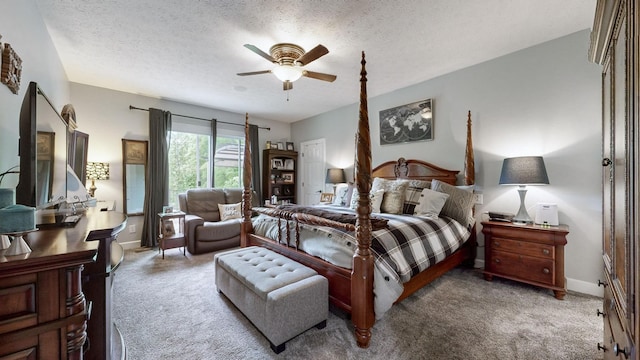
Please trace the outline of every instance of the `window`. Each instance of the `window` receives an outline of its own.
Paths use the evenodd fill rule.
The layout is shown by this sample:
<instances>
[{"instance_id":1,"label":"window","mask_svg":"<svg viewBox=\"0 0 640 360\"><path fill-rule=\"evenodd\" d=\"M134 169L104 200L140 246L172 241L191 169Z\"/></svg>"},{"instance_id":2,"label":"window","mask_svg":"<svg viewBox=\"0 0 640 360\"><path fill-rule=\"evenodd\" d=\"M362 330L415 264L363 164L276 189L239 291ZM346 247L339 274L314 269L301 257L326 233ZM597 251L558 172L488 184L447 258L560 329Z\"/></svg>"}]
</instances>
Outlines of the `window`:
<instances>
[{"instance_id":1,"label":"window","mask_svg":"<svg viewBox=\"0 0 640 360\"><path fill-rule=\"evenodd\" d=\"M242 188L242 182L244 147L244 135L242 131L218 127L216 142L216 149L214 161L215 179L210 180L210 126L209 122L179 121L174 120L170 139L169 158L169 205L179 209L178 194L186 192L188 189L213 187L228 188Z\"/></svg>"}]
</instances>

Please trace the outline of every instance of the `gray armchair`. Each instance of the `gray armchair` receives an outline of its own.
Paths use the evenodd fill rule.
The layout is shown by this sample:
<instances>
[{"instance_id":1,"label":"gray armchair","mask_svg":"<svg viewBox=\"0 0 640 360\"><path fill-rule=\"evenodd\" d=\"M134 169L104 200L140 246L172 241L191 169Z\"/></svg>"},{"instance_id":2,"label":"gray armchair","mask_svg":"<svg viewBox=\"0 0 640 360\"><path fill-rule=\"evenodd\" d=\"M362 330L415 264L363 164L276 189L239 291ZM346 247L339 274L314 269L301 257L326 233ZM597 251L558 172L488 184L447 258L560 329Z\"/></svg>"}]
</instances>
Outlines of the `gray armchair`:
<instances>
[{"instance_id":1,"label":"gray armchair","mask_svg":"<svg viewBox=\"0 0 640 360\"><path fill-rule=\"evenodd\" d=\"M243 189L202 188L204 189L191 189L184 193L178 195L180 210L186 213L185 220L185 233L188 251L192 254L198 254L216 251L223 249L235 247L240 245L241 218L237 218L221 221L218 204L234 204L242 202ZM254 194L252 198L252 203L257 204L258 200Z\"/></svg>"}]
</instances>

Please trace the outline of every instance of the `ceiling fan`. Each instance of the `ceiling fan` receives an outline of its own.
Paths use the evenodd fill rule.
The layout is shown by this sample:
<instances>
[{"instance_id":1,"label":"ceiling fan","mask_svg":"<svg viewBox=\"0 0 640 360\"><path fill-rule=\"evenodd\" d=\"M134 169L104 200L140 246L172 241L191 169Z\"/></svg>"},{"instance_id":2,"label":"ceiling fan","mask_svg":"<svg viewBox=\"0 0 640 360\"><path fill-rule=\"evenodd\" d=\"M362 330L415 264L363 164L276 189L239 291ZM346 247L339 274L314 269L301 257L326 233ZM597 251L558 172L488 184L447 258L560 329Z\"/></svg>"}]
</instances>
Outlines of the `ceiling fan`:
<instances>
[{"instance_id":1,"label":"ceiling fan","mask_svg":"<svg viewBox=\"0 0 640 360\"><path fill-rule=\"evenodd\" d=\"M313 61L325 55L329 52L327 48L322 45L318 45L307 53L303 48L297 45L289 43L278 43L271 47L268 54L251 44L243 45L250 50L277 65L274 69L240 73L236 74L242 76L272 73L283 82L283 90L285 91L293 89L293 82L303 76L324 81L333 82L337 77L334 75L310 71L303 68Z\"/></svg>"}]
</instances>

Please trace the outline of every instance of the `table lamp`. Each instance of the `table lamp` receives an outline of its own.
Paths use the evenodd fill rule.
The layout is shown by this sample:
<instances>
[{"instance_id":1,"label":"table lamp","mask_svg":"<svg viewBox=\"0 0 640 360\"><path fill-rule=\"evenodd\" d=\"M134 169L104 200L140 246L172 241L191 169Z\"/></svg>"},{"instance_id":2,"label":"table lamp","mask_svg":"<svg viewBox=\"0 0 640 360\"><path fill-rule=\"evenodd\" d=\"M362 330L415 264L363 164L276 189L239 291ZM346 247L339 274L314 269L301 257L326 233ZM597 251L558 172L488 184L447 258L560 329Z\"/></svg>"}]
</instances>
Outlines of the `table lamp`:
<instances>
[{"instance_id":1,"label":"table lamp","mask_svg":"<svg viewBox=\"0 0 640 360\"><path fill-rule=\"evenodd\" d=\"M532 223L532 220L527 211L525 205L526 185L544 185L549 184L548 178L543 158L539 156L528 156L526 157L521 157L507 158L503 160L502 170L499 182L500 185L519 185L518 191L520 199L520 207L517 213L512 222L521 223Z\"/></svg>"},{"instance_id":2,"label":"table lamp","mask_svg":"<svg viewBox=\"0 0 640 360\"><path fill-rule=\"evenodd\" d=\"M91 197L94 197L94 193L97 188L95 185L95 180L109 180L109 163L101 162L88 162L86 172L87 179L91 179L91 186L89 189L89 193Z\"/></svg>"},{"instance_id":3,"label":"table lamp","mask_svg":"<svg viewBox=\"0 0 640 360\"><path fill-rule=\"evenodd\" d=\"M326 183L331 183L333 186L333 194L335 198L336 192L336 184L341 183L346 183L346 177L344 169L336 168L331 168L327 170L327 172L325 182Z\"/></svg>"}]
</instances>

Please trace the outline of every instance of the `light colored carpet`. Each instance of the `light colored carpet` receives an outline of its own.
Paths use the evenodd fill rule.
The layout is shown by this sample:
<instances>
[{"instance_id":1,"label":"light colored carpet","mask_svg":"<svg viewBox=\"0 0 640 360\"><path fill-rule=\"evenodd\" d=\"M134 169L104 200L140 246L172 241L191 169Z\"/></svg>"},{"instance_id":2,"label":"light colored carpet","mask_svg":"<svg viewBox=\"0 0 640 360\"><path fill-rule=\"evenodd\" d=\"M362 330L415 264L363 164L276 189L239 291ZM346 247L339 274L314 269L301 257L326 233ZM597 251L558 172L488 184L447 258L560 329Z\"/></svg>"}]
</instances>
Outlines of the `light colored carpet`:
<instances>
[{"instance_id":1,"label":"light colored carpet","mask_svg":"<svg viewBox=\"0 0 640 360\"><path fill-rule=\"evenodd\" d=\"M461 268L453 270L393 308L374 326L371 346L365 350L356 346L350 320L330 313L326 329L313 328L288 342L285 351L278 355L272 352L267 341L237 309L222 295L217 293L214 282L213 254L183 256L180 249L167 250L164 261L157 251L126 251L124 262L116 273L114 291L114 319L125 339L128 357L132 360L157 359L441 359L602 359L595 344L602 341L603 327L601 318L596 316L596 309L602 307L602 299L569 292L564 301L555 300L551 291L504 280L485 281L478 270Z\"/></svg>"}]
</instances>

